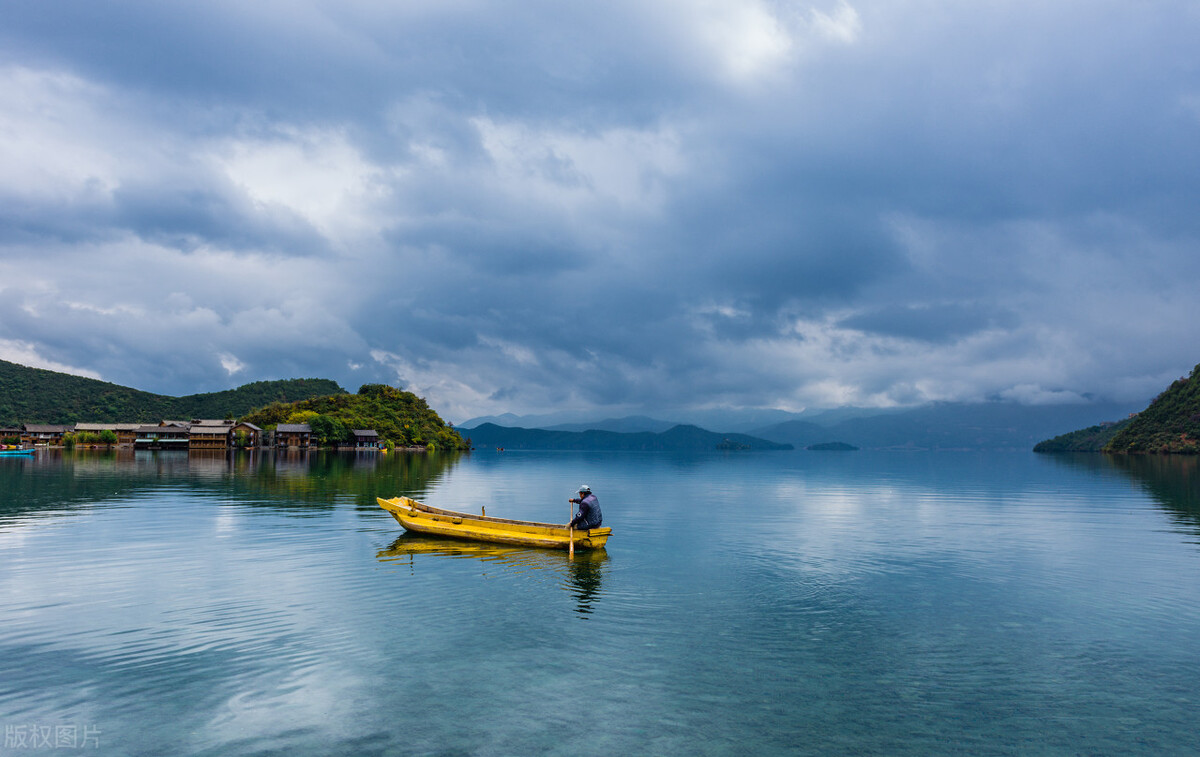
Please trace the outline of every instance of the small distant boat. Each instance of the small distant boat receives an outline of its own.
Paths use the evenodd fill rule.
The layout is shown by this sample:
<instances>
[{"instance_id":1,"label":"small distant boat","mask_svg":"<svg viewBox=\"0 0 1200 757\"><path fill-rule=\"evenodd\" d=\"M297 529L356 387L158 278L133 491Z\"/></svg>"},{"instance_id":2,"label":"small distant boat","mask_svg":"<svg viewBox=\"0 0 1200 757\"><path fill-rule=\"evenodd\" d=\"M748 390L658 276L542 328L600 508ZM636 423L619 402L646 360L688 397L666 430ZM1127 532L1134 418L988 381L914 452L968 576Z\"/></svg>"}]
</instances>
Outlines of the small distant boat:
<instances>
[{"instance_id":1,"label":"small distant boat","mask_svg":"<svg viewBox=\"0 0 1200 757\"><path fill-rule=\"evenodd\" d=\"M604 549L611 532L610 528L570 531L562 525L490 517L434 508L407 497L398 497L390 499L377 498L378 504L392 515L407 531L478 541L567 550L573 543L575 550Z\"/></svg>"}]
</instances>

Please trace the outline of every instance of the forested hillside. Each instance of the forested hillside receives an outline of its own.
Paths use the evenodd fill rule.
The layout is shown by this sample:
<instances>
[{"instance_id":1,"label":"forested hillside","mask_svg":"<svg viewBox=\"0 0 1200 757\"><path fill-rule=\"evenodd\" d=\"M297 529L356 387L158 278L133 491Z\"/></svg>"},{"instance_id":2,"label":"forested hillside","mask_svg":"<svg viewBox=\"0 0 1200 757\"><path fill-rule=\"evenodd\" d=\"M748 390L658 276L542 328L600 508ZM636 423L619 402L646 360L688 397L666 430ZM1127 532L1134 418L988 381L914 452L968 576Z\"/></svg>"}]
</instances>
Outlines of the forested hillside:
<instances>
[{"instance_id":1,"label":"forested hillside","mask_svg":"<svg viewBox=\"0 0 1200 757\"><path fill-rule=\"evenodd\" d=\"M298 379L254 382L232 390L176 397L154 394L102 381L42 369L32 368L0 360L0 425L16 425L25 423L134 422L154 423L166 418L179 419L236 417L273 402L286 402L345 392L337 383L326 379Z\"/></svg>"},{"instance_id":2,"label":"forested hillside","mask_svg":"<svg viewBox=\"0 0 1200 757\"><path fill-rule=\"evenodd\" d=\"M374 429L381 438L397 446L419 446L440 449L465 449L467 445L457 431L445 423L427 404L425 400L411 393L381 384L369 384L362 386L357 394L338 394L289 403L274 403L241 418L265 429L273 429L281 423L308 423L312 428L314 437L321 446L349 440L348 433L354 429Z\"/></svg>"},{"instance_id":3,"label":"forested hillside","mask_svg":"<svg viewBox=\"0 0 1200 757\"><path fill-rule=\"evenodd\" d=\"M1107 452L1130 453L1174 453L1195 454L1200 453L1200 365L1197 365L1189 376L1176 381L1144 410L1131 420L1103 449Z\"/></svg>"},{"instance_id":4,"label":"forested hillside","mask_svg":"<svg viewBox=\"0 0 1200 757\"><path fill-rule=\"evenodd\" d=\"M1102 423L1080 430L1061 435L1038 443L1032 451L1041 453L1050 452L1099 452L1122 430L1130 424L1130 418L1122 421Z\"/></svg>"}]
</instances>

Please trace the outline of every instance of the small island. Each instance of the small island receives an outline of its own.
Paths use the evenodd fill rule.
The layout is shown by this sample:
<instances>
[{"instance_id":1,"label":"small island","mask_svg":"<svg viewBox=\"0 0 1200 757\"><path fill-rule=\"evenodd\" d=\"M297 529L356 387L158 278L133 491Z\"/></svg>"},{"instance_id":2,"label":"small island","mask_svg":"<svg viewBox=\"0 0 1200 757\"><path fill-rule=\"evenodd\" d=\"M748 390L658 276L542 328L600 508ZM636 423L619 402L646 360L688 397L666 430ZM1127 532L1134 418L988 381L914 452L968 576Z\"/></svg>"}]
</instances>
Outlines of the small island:
<instances>
[{"instance_id":1,"label":"small island","mask_svg":"<svg viewBox=\"0 0 1200 757\"><path fill-rule=\"evenodd\" d=\"M842 442L835 441L810 445L804 449L814 451L859 451L858 447Z\"/></svg>"}]
</instances>

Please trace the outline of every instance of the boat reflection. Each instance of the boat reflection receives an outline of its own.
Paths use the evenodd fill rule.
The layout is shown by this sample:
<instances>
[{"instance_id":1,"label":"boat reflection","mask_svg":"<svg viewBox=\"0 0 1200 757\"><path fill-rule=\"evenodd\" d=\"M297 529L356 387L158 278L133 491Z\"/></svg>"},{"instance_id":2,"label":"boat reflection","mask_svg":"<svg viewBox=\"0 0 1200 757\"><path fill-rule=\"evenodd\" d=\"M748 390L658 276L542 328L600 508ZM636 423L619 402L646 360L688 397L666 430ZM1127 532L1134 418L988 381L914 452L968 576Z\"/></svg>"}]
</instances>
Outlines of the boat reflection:
<instances>
[{"instance_id":1,"label":"boat reflection","mask_svg":"<svg viewBox=\"0 0 1200 757\"><path fill-rule=\"evenodd\" d=\"M490 563L497 563L509 568L522 571L546 571L548 575L562 579L562 585L575 599L577 612L583 615L590 615L602 594L604 565L610 560L605 550L590 550L577 552L573 558L562 551L453 539L406 532L393 541L388 547L377 552L377 559L386 562L398 562L415 567L418 556L428 555L437 558L462 559L476 559Z\"/></svg>"}]
</instances>

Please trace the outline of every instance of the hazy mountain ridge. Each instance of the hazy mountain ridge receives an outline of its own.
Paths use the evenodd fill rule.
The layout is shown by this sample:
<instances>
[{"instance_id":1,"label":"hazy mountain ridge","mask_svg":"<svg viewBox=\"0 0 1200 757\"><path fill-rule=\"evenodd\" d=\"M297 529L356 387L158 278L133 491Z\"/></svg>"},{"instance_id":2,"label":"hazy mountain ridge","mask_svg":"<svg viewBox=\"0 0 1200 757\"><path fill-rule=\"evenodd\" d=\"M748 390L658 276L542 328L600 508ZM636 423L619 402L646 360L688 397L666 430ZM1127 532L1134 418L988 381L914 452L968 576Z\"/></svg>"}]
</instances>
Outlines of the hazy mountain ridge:
<instances>
[{"instance_id":1,"label":"hazy mountain ridge","mask_svg":"<svg viewBox=\"0 0 1200 757\"><path fill-rule=\"evenodd\" d=\"M1065 428L1076 428L1127 415L1135 407L1120 403L1039 406L995 402L991 403L939 403L873 416L848 418L827 427L797 421L759 429L752 432L767 439L803 446L839 441L863 448L995 450L1012 449L1029 450L1039 441Z\"/></svg>"},{"instance_id":2,"label":"hazy mountain ridge","mask_svg":"<svg viewBox=\"0 0 1200 757\"><path fill-rule=\"evenodd\" d=\"M580 432L500 426L492 423L487 423L461 432L477 447L499 447L516 450L616 450L639 451L695 451L725 449L781 450L792 449L792 445L779 443L742 434L720 434L689 425L677 425L664 432L646 432L626 433L598 430L589 430Z\"/></svg>"},{"instance_id":3,"label":"hazy mountain ridge","mask_svg":"<svg viewBox=\"0 0 1200 757\"><path fill-rule=\"evenodd\" d=\"M910 408L873 409L852 407L791 413L771 411L773 415L784 414L788 419L768 425L754 425L736 432L799 448L836 441L863 448L998 450L1003 449L1028 450L1041 440L1063 431L1121 418L1138 409L1139 404L1106 402L1086 404L1036 406L1000 402L983 403L939 403ZM657 431L652 424L666 424L672 422L643 416L630 416L623 418L563 423L543 430L566 431L600 430L634 432ZM497 426L512 428L513 421L530 417L506 414ZM734 412L726 410L721 413L728 418ZM464 435L471 436L471 430L464 430Z\"/></svg>"}]
</instances>

